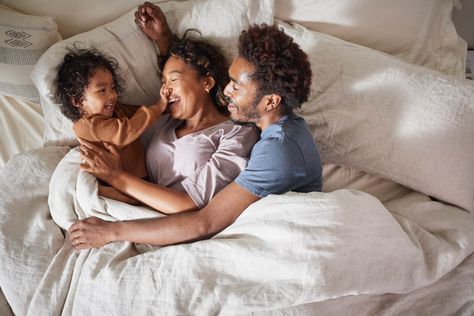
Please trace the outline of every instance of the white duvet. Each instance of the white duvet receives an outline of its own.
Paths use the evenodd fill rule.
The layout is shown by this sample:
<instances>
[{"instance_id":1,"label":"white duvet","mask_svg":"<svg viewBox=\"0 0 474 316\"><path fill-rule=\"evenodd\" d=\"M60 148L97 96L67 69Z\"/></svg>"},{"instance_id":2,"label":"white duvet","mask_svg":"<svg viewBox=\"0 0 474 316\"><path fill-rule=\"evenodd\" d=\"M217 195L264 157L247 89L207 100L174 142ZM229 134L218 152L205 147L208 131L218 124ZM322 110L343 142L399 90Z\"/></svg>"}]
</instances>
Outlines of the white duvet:
<instances>
[{"instance_id":1,"label":"white duvet","mask_svg":"<svg viewBox=\"0 0 474 316\"><path fill-rule=\"evenodd\" d=\"M0 197L0 289L16 315L77 315L226 314L272 311L291 311L306 304L355 295L373 295L387 293L407 293L435 282L457 266L474 251L474 220L472 214L455 207L434 201L422 194L410 191L382 203L370 194L355 190L338 190L328 193L292 193L269 196L251 206L229 227L211 239L184 245L157 247L120 242L110 244L100 249L74 251L60 229L51 218L48 206L48 190L51 176L57 164L70 150L66 147L48 147L12 158L0 172L0 180L4 185ZM77 196L70 196L70 207L78 206ZM116 206L110 202L109 211ZM65 214L74 210L64 208Z\"/></svg>"}]
</instances>

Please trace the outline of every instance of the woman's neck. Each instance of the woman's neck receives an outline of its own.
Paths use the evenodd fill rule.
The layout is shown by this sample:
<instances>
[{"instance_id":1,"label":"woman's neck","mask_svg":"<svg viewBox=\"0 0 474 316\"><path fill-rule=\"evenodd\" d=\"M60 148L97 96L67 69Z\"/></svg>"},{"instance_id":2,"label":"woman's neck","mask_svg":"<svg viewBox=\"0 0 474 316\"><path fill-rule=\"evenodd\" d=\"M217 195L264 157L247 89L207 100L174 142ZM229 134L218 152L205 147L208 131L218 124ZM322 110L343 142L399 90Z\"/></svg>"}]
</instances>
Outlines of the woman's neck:
<instances>
[{"instance_id":1,"label":"woman's neck","mask_svg":"<svg viewBox=\"0 0 474 316\"><path fill-rule=\"evenodd\" d=\"M190 118L183 121L183 123L176 129L176 133L179 138L188 134L196 132L221 123L228 120L228 117L218 111L214 104L210 103L200 111Z\"/></svg>"}]
</instances>

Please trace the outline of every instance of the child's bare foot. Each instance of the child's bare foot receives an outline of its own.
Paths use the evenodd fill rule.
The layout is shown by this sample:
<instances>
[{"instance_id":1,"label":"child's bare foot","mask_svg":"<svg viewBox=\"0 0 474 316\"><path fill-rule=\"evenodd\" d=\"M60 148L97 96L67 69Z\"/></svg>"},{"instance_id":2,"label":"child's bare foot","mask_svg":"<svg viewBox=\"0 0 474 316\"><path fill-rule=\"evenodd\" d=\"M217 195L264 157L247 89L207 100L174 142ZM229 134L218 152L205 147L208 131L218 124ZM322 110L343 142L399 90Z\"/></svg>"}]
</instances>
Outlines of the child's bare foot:
<instances>
[{"instance_id":1,"label":"child's bare foot","mask_svg":"<svg viewBox=\"0 0 474 316\"><path fill-rule=\"evenodd\" d=\"M139 6L135 14L135 22L140 29L151 39L157 44L160 51L160 54L165 55L168 51L171 45L172 40L173 36L167 22L166 17L162 11L159 7L149 2L145 2L143 5Z\"/></svg>"}]
</instances>

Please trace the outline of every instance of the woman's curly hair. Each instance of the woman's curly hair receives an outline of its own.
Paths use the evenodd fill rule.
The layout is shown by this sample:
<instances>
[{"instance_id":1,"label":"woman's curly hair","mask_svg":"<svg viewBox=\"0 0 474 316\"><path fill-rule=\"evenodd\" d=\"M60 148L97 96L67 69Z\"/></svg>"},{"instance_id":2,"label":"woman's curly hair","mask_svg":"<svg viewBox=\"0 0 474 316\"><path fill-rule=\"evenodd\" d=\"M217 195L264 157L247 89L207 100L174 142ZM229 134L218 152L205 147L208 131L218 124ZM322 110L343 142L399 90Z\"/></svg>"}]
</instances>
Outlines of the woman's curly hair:
<instances>
[{"instance_id":1,"label":"woman's curly hair","mask_svg":"<svg viewBox=\"0 0 474 316\"><path fill-rule=\"evenodd\" d=\"M74 122L78 121L81 117L80 109L73 104L81 104L84 99L86 90L94 73L99 69L105 69L111 72L117 94L122 90L121 81L117 74L118 64L116 60L93 48L87 49L80 49L75 46L67 49L69 51L64 57L62 63L58 66L58 70L55 82L56 87L55 96L58 103L60 103L60 109L65 116Z\"/></svg>"},{"instance_id":2,"label":"woman's curly hair","mask_svg":"<svg viewBox=\"0 0 474 316\"><path fill-rule=\"evenodd\" d=\"M209 75L214 78L215 84L210 91L210 95L214 104L219 111L224 114L228 114L227 108L228 102L223 92L226 86L229 81L228 70L229 65L227 60L219 47L211 44L201 37L197 38L193 38L189 36L189 32L194 31L200 35L199 31L193 29L189 29L185 33L182 38L175 38L166 57L173 56L182 59L188 65L197 71L199 76L202 77ZM162 68L164 67L164 62L161 62Z\"/></svg>"},{"instance_id":3,"label":"woman's curly hair","mask_svg":"<svg viewBox=\"0 0 474 316\"><path fill-rule=\"evenodd\" d=\"M242 32L239 38L239 55L251 63L255 69L251 77L256 81L258 88L257 96L261 97L267 94L277 94L281 96L281 103L283 106L283 113L289 113L294 109L300 107L309 97L312 74L307 54L293 40L293 39L275 26L264 25L255 25Z\"/></svg>"}]
</instances>

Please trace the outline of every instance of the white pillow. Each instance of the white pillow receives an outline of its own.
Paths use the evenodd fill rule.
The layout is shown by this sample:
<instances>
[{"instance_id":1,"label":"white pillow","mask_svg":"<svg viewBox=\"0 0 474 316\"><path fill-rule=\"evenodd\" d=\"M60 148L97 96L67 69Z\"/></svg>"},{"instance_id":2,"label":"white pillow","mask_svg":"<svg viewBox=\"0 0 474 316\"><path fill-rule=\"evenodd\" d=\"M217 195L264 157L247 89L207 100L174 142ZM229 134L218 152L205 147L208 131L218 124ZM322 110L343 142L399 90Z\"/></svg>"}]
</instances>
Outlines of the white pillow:
<instances>
[{"instance_id":1,"label":"white pillow","mask_svg":"<svg viewBox=\"0 0 474 316\"><path fill-rule=\"evenodd\" d=\"M340 0L336 1L320 0L275 0L275 17L281 20L289 22L296 22L311 30L317 31L335 36L342 39L388 53L403 59L410 63L418 64L447 74L464 77L467 43L458 36L451 18L454 0L352 0Z\"/></svg>"},{"instance_id":2,"label":"white pillow","mask_svg":"<svg viewBox=\"0 0 474 316\"><path fill-rule=\"evenodd\" d=\"M56 24L52 18L28 15L17 12L5 6L0 5L0 94L13 97L25 101L39 101L39 97L38 92L31 79L30 76L34 66L44 51L57 41L61 40Z\"/></svg>"},{"instance_id":3,"label":"white pillow","mask_svg":"<svg viewBox=\"0 0 474 316\"><path fill-rule=\"evenodd\" d=\"M303 105L300 113L307 121L318 142L323 161L339 165L344 165L386 178L449 203L474 211L474 86L472 81L454 78L426 68L406 63L383 53L309 30L295 24L291 26L283 22L276 21L309 55L313 76L310 100Z\"/></svg>"},{"instance_id":4,"label":"white pillow","mask_svg":"<svg viewBox=\"0 0 474 316\"><path fill-rule=\"evenodd\" d=\"M112 22L88 32L80 34L56 44L49 49L37 63L32 76L41 96L41 103L45 119L44 145L75 145L77 142L71 128L72 123L62 115L59 109L59 105L54 102L54 80L58 66L66 52L66 48L78 43L82 47L91 45L113 57L118 61L122 76L126 84L125 90L121 96L121 102L131 104L152 104L158 99L161 80L158 75L157 60L157 52L154 44L134 24L134 9ZM273 0L267 0L256 2L250 0L244 1L221 0L223 1L201 0L195 1L178 2L173 1L160 4L172 31L180 37L187 28L196 28L202 32L203 37L221 46L229 54L235 54L237 45L237 39L242 29L246 29L250 25L256 23L273 24Z\"/></svg>"}]
</instances>

